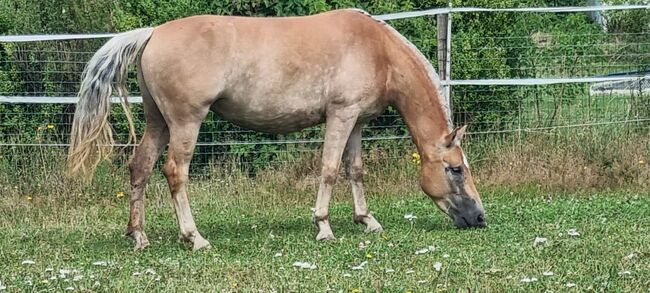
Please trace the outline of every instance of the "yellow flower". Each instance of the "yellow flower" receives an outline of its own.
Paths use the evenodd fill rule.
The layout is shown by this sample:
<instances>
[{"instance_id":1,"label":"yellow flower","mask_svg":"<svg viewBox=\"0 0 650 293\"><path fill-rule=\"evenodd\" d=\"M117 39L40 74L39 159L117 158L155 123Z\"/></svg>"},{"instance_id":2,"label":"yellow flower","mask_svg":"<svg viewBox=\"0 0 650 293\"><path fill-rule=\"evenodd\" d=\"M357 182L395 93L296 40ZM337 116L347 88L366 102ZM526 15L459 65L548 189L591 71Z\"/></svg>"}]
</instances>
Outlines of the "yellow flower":
<instances>
[{"instance_id":1,"label":"yellow flower","mask_svg":"<svg viewBox=\"0 0 650 293\"><path fill-rule=\"evenodd\" d=\"M118 198L123 198L125 196L124 192L120 192L122 191L118 192L117 191L116 196Z\"/></svg>"},{"instance_id":2,"label":"yellow flower","mask_svg":"<svg viewBox=\"0 0 650 293\"><path fill-rule=\"evenodd\" d=\"M32 196L27 196L27 200L30 201L33 199Z\"/></svg>"},{"instance_id":3,"label":"yellow flower","mask_svg":"<svg viewBox=\"0 0 650 293\"><path fill-rule=\"evenodd\" d=\"M420 153L415 152L410 156L412 156L412 160L411 160L414 164L419 165L421 162L421 158L419 154Z\"/></svg>"},{"instance_id":4,"label":"yellow flower","mask_svg":"<svg viewBox=\"0 0 650 293\"><path fill-rule=\"evenodd\" d=\"M643 160L639 160L639 164L645 164L645 161Z\"/></svg>"},{"instance_id":5,"label":"yellow flower","mask_svg":"<svg viewBox=\"0 0 650 293\"><path fill-rule=\"evenodd\" d=\"M371 259L374 257L372 253L368 252L366 255L366 258Z\"/></svg>"},{"instance_id":6,"label":"yellow flower","mask_svg":"<svg viewBox=\"0 0 650 293\"><path fill-rule=\"evenodd\" d=\"M362 291L358 288L353 288L352 290L351 288L351 293L359 293Z\"/></svg>"},{"instance_id":7,"label":"yellow flower","mask_svg":"<svg viewBox=\"0 0 650 293\"><path fill-rule=\"evenodd\" d=\"M231 288L233 288L233 289L238 287L238 283L234 282L235 283L231 283Z\"/></svg>"},{"instance_id":8,"label":"yellow flower","mask_svg":"<svg viewBox=\"0 0 650 293\"><path fill-rule=\"evenodd\" d=\"M47 127L47 129L54 129L54 125L52 124L48 124Z\"/></svg>"}]
</instances>

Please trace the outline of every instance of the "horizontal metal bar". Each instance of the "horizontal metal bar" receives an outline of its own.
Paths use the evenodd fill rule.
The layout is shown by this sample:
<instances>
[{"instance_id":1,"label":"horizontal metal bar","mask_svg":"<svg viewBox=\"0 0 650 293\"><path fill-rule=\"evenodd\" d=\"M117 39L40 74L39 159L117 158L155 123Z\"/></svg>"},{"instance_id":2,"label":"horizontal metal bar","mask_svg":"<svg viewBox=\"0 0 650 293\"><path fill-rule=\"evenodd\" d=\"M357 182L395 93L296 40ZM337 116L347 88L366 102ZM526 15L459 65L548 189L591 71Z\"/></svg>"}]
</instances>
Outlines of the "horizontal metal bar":
<instances>
[{"instance_id":1,"label":"horizontal metal bar","mask_svg":"<svg viewBox=\"0 0 650 293\"><path fill-rule=\"evenodd\" d=\"M555 84L578 83L589 83L613 81L625 81L645 79L650 79L650 76L613 76L609 77L597 77L575 78L536 78L514 79L489 79L467 80L458 80L442 81L442 85L517 85L550 85Z\"/></svg>"},{"instance_id":2,"label":"horizontal metal bar","mask_svg":"<svg viewBox=\"0 0 650 293\"><path fill-rule=\"evenodd\" d=\"M444 85L507 85L514 86L518 85L522 86L529 85L547 85L573 83L590 83L616 81L632 81L646 79L650 79L650 75L644 76L620 76L598 77L576 78L539 78L517 79L489 79L467 80L460 80L440 81ZM55 97L33 96L0 96L0 103L25 104L73 104L78 101L78 97ZM129 97L128 101L135 104L142 103L142 97L137 96L133 97ZM120 103L121 98L117 97L112 97L112 103Z\"/></svg>"},{"instance_id":3,"label":"horizontal metal bar","mask_svg":"<svg viewBox=\"0 0 650 293\"><path fill-rule=\"evenodd\" d=\"M394 13L374 16L377 18L384 20L390 20L410 18L431 15L454 13L477 12L527 12L550 13L583 12L596 11L619 10L642 9L650 9L650 5L605 5L601 6L577 7L543 7L521 8L488 8L470 7L448 8L439 8L426 10Z\"/></svg>"},{"instance_id":4,"label":"horizontal metal bar","mask_svg":"<svg viewBox=\"0 0 650 293\"><path fill-rule=\"evenodd\" d=\"M46 35L18 35L0 36L0 42L25 42L44 41L67 40L91 39L110 38L118 34L115 33L99 33L97 34L68 34Z\"/></svg>"},{"instance_id":5,"label":"horizontal metal bar","mask_svg":"<svg viewBox=\"0 0 650 293\"><path fill-rule=\"evenodd\" d=\"M417 11L402 12L378 15L373 17L383 20L392 20L410 18L429 15L433 15L453 13L478 12L540 12L547 13L600 11L615 10L646 9L650 9L650 5L606 5L602 6L574 7L544 7L522 8L490 8L470 7L448 8L440 8ZM99 33L97 34L71 34L49 35L18 35L0 36L0 42L24 42L43 41L66 40L93 39L109 38L115 36L115 33Z\"/></svg>"},{"instance_id":6,"label":"horizontal metal bar","mask_svg":"<svg viewBox=\"0 0 650 293\"><path fill-rule=\"evenodd\" d=\"M54 96L50 97L42 96L0 96L0 103L25 104L76 104L78 100L78 97ZM138 96L133 97L128 97L128 102L136 104L142 103L142 97ZM121 97L112 97L111 100L112 103L121 103Z\"/></svg>"}]
</instances>

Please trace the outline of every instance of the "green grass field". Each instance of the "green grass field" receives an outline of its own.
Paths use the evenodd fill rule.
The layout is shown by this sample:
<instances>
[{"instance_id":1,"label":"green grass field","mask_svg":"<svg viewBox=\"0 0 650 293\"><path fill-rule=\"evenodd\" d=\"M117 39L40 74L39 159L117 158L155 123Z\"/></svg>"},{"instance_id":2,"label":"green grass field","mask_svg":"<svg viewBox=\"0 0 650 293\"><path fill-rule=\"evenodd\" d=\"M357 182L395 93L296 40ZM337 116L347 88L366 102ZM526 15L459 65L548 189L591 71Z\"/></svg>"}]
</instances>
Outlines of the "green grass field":
<instances>
[{"instance_id":1,"label":"green grass field","mask_svg":"<svg viewBox=\"0 0 650 293\"><path fill-rule=\"evenodd\" d=\"M402 188L382 194L373 189L373 180L367 185L370 208L386 230L383 234L363 234L362 227L352 223L352 207L344 184L339 182L331 211L332 228L339 240L325 243L314 241L316 231L309 218L315 190L302 194L286 193L256 183L237 189L220 181L192 183L191 189L192 205L199 229L213 245L209 250L193 252L183 243L177 241L178 229L163 179L156 178L148 189L147 232L152 245L144 251L134 253L131 240L123 236L127 218L128 197L119 198L115 194L89 195L61 194L0 197L0 287L9 292L38 292L71 289L87 292L134 292L138 291L203 292L211 291L240 292L364 292L383 291L388 292L479 291L483 292L580 291L639 292L650 289L650 194L614 191L599 193L557 194L534 189L503 190L491 188L481 191L488 215L489 227L485 229L459 230L410 181ZM295 261L315 264L316 269L302 269L294 266ZM412 221L406 220L404 216L410 213L418 217ZM569 236L569 229L574 229L581 235ZM534 243L537 237L547 238L545 242Z\"/></svg>"}]
</instances>

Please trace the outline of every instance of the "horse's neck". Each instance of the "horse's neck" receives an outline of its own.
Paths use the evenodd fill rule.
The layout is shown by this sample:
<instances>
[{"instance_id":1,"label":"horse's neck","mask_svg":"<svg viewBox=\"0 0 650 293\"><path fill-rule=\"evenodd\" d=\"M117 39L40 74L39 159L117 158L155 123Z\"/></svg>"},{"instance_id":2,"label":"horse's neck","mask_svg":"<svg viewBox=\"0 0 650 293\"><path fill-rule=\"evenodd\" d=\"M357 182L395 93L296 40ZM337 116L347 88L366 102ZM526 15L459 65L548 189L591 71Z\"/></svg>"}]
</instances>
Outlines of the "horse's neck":
<instances>
[{"instance_id":1,"label":"horse's neck","mask_svg":"<svg viewBox=\"0 0 650 293\"><path fill-rule=\"evenodd\" d=\"M444 100L439 89L440 84L433 80L427 71L427 68L417 56L409 56L410 60L406 58L399 61L395 66L399 73L392 76L397 76L392 83L395 93L392 105L397 108L404 120L411 134L420 154L426 156L437 151L437 143L441 140L443 136L449 133L451 125L444 107Z\"/></svg>"},{"instance_id":2,"label":"horse's neck","mask_svg":"<svg viewBox=\"0 0 650 293\"><path fill-rule=\"evenodd\" d=\"M413 93L409 94L398 94L394 105L400 113L404 120L413 138L419 153L423 156L437 151L437 143L441 140L443 136L449 133L449 125L444 112L440 106L430 100L436 97L430 97L425 93Z\"/></svg>"}]
</instances>

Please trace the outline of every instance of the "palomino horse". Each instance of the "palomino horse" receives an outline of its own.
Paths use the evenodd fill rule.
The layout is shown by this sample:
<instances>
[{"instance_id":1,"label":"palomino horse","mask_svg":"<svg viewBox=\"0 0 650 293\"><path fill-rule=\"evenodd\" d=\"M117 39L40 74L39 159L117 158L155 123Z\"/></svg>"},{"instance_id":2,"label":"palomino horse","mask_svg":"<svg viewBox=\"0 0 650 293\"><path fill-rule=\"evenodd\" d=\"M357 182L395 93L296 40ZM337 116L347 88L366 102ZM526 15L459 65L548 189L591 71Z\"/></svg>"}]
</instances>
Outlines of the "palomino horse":
<instances>
[{"instance_id":1,"label":"palomino horse","mask_svg":"<svg viewBox=\"0 0 650 293\"><path fill-rule=\"evenodd\" d=\"M381 113L391 104L403 117L421 156L421 188L460 227L485 226L484 210L460 143L466 128L451 129L439 78L427 60L412 44L389 25L359 10L347 9L303 17L257 18L218 16L195 16L172 21L154 28L145 28L119 34L104 45L90 60L84 73L72 130L68 162L71 173L91 174L99 162L108 156L113 141L108 118L113 80L119 94L126 98L125 81L128 64L137 62L139 83L142 94L146 121L145 133L129 164L132 189L128 232L135 240L136 250L149 245L144 229L144 189L155 163L168 143L168 160L163 167L171 192L181 237L198 249L210 245L197 230L190 208L186 189L190 162L202 122L210 109L230 122L253 130L277 133L291 132L326 122L320 183L313 217L319 231L316 238L320 240L334 239L328 216L328 206L340 163L343 157L354 197L354 222L365 224L366 232L381 231L383 226L369 213L363 193L362 181L361 130L363 125ZM132 134L134 134L128 105L123 99Z\"/></svg>"}]
</instances>

